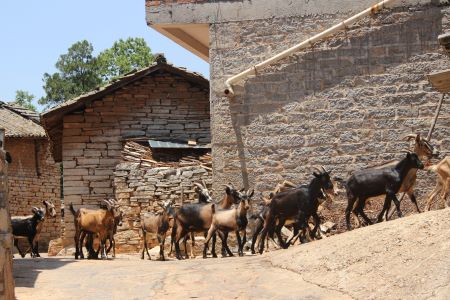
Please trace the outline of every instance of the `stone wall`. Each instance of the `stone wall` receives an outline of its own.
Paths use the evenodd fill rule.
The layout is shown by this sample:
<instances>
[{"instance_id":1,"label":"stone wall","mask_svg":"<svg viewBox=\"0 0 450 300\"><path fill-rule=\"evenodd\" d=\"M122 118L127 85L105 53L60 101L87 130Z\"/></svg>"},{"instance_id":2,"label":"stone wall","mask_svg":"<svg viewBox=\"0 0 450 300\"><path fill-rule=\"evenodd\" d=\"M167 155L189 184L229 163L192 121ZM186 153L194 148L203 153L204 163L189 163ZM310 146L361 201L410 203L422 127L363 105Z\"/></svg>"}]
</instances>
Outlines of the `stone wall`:
<instances>
[{"instance_id":1,"label":"stone wall","mask_svg":"<svg viewBox=\"0 0 450 300\"><path fill-rule=\"evenodd\" d=\"M119 252L137 252L142 250L142 234L140 228L141 224L140 220L143 213L148 212L159 212L161 209L157 204L169 199L175 199L176 202L175 207L181 206L181 190L183 190L183 201L184 203L197 201L197 195L194 191L193 186L193 182L202 183L204 180L209 188L210 187L212 174L208 169L200 166L147 168L142 166L138 163L125 162L117 165L114 174L114 185L116 193L116 198L125 214L123 225L115 236L116 248ZM157 245L156 237L152 237L151 246Z\"/></svg>"},{"instance_id":2,"label":"stone wall","mask_svg":"<svg viewBox=\"0 0 450 300\"><path fill-rule=\"evenodd\" d=\"M54 161L51 155L49 142L43 139L7 138L5 145L6 150L11 153L13 161L9 169L9 178L8 182L10 207L12 216L18 216L31 215L31 210L33 206L46 208L43 204L44 200L50 201L54 203L57 214L56 218L47 217L42 230L40 237L39 247L41 251L46 251L50 240L61 237L61 214L60 167Z\"/></svg>"},{"instance_id":3,"label":"stone wall","mask_svg":"<svg viewBox=\"0 0 450 300\"><path fill-rule=\"evenodd\" d=\"M406 134L416 132L427 134L440 95L429 86L425 74L448 68L450 63L437 44L437 36L449 26L449 4L443 7L429 6L402 7L384 11L374 17L369 17L334 37L308 50L285 59L235 87L236 97L229 99L224 94L225 80L246 68L266 59L349 16L342 13L236 22L215 23L210 25L211 47L210 51L213 152L213 187L225 182L254 187L259 192L269 190L284 179L299 183L309 180L312 166L324 165L345 179L351 171L402 156L399 151L410 145L401 139ZM431 142L443 151L450 151L450 103L445 101ZM419 203L424 204L423 196L434 184L423 184L423 172L419 180Z\"/></svg>"},{"instance_id":4,"label":"stone wall","mask_svg":"<svg viewBox=\"0 0 450 300\"><path fill-rule=\"evenodd\" d=\"M7 164L5 160L5 153L2 148L3 140L3 135L0 133L0 299L14 299L14 281L12 271L12 249L13 245L12 232L10 220L10 215L8 197L8 179Z\"/></svg>"},{"instance_id":5,"label":"stone wall","mask_svg":"<svg viewBox=\"0 0 450 300\"><path fill-rule=\"evenodd\" d=\"M134 137L158 139L195 139L200 143L210 143L209 90L193 83L180 76L167 73L158 72L124 87L117 91L87 105L83 111L64 116L63 131L64 200L66 205L72 202L76 208L81 207L98 207L98 203L103 199L114 196L113 183L113 174L115 166L119 163L124 141L128 138ZM65 215L66 237L71 239L74 233L72 214Z\"/></svg>"}]
</instances>

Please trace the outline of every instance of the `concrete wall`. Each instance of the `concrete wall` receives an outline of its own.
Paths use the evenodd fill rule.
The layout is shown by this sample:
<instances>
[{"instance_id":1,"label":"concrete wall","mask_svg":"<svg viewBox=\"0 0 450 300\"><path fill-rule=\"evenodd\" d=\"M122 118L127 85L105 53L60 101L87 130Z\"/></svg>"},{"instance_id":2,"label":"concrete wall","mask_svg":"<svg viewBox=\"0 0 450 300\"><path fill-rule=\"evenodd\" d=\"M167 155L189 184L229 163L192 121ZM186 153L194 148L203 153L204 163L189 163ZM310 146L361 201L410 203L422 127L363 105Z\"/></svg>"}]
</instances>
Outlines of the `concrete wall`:
<instances>
[{"instance_id":1,"label":"concrete wall","mask_svg":"<svg viewBox=\"0 0 450 300\"><path fill-rule=\"evenodd\" d=\"M12 271L12 249L13 245L12 232L10 220L10 215L8 197L8 166L5 160L5 153L2 148L1 144L3 144L3 138L0 136L0 211L0 299L5 299L10 300L14 299L14 281Z\"/></svg>"},{"instance_id":2,"label":"concrete wall","mask_svg":"<svg viewBox=\"0 0 450 300\"><path fill-rule=\"evenodd\" d=\"M33 206L45 208L43 204L44 200L51 201L55 206L57 215L54 219L47 216L40 237L39 247L41 251L46 251L50 240L61 237L61 215L60 166L55 163L51 155L49 142L44 139L35 140L31 139L7 138L5 145L6 150L12 154L13 161L9 168L9 178L8 182L10 207L12 216L18 216L31 215L31 210Z\"/></svg>"},{"instance_id":3,"label":"concrete wall","mask_svg":"<svg viewBox=\"0 0 450 300\"><path fill-rule=\"evenodd\" d=\"M299 16L309 16L327 14L345 13L349 15L357 13L381 1L381 0L300 0L293 1L279 0L222 0L216 1L194 0L162 0L158 1L150 0L146 0L146 18L148 24L187 24L216 23L265 19ZM404 5L436 3L446 3L448 0L401 0L389 5L390 7Z\"/></svg>"},{"instance_id":4,"label":"concrete wall","mask_svg":"<svg viewBox=\"0 0 450 300\"><path fill-rule=\"evenodd\" d=\"M183 140L196 139L201 142L210 142L210 116L209 93L208 88L204 88L188 81L182 77L166 73L157 73L127 86L118 91L90 104L82 111L64 117L63 141L64 197L65 204L74 203L75 207L88 206L98 207L100 200L114 196L113 179L114 168L119 162L124 140L129 137L144 137L156 139L178 138ZM66 232L66 238L73 237L73 216L69 213L65 216Z\"/></svg>"},{"instance_id":5,"label":"concrete wall","mask_svg":"<svg viewBox=\"0 0 450 300\"><path fill-rule=\"evenodd\" d=\"M351 171L402 156L399 151L410 145L400 139L406 134L416 132L426 134L430 125L435 107L440 97L428 84L425 74L450 67L449 61L437 45L437 35L449 29L449 7L415 6L386 11L373 18L367 18L350 29L306 52L297 54L274 65L236 87L237 97L230 99L223 95L225 80L243 69L255 64L347 17L348 14L324 14L311 16L265 19L260 20L211 24L209 33L213 38L210 51L213 152L213 187L225 182L254 187L259 192L271 189L284 179L299 183L310 180L311 166L323 165L334 170L334 173L346 179ZM450 150L450 104L447 100L443 107L432 142L442 150ZM433 184L425 183L421 174L419 184L419 203Z\"/></svg>"}]
</instances>

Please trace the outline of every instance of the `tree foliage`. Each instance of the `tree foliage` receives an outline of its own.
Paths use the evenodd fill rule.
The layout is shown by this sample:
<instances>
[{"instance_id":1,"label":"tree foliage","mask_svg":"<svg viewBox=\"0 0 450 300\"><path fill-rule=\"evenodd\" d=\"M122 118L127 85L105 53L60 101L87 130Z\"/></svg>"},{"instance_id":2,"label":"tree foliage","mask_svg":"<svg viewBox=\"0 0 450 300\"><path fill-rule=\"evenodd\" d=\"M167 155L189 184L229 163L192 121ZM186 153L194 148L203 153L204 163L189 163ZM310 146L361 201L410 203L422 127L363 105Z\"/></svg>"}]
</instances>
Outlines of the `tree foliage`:
<instances>
[{"instance_id":1,"label":"tree foliage","mask_svg":"<svg viewBox=\"0 0 450 300\"><path fill-rule=\"evenodd\" d=\"M39 100L40 104L48 106L60 103L80 95L93 89L103 82L99 74L98 60L93 55L93 46L88 41L84 40L74 44L69 48L67 53L61 55L55 65L58 72L51 74L45 73L43 80L45 84L43 87L46 95Z\"/></svg>"},{"instance_id":2,"label":"tree foliage","mask_svg":"<svg viewBox=\"0 0 450 300\"><path fill-rule=\"evenodd\" d=\"M150 65L154 59L150 49L143 38L129 38L125 40L121 39L115 42L112 47L101 52L98 57L99 61L101 75L104 81L108 81L127 73L135 69L139 69Z\"/></svg>"},{"instance_id":3,"label":"tree foliage","mask_svg":"<svg viewBox=\"0 0 450 300\"><path fill-rule=\"evenodd\" d=\"M47 107L58 104L90 91L94 89L98 86L104 84L113 79L130 71L148 66L153 62L153 56L144 39L140 38L129 38L126 40L121 40L115 42L112 47L103 51L96 58L93 54L94 50L92 44L85 40L77 42L69 48L67 53L61 55L55 65L58 72L51 74L45 73L43 79L44 83L43 87L46 95L39 100L39 104L44 105Z\"/></svg>"},{"instance_id":4,"label":"tree foliage","mask_svg":"<svg viewBox=\"0 0 450 300\"><path fill-rule=\"evenodd\" d=\"M35 105L32 104L32 102L35 96L26 91L22 90L17 90L16 92L15 101L11 104L15 104L23 107L33 111L36 111L36 109Z\"/></svg>"}]
</instances>

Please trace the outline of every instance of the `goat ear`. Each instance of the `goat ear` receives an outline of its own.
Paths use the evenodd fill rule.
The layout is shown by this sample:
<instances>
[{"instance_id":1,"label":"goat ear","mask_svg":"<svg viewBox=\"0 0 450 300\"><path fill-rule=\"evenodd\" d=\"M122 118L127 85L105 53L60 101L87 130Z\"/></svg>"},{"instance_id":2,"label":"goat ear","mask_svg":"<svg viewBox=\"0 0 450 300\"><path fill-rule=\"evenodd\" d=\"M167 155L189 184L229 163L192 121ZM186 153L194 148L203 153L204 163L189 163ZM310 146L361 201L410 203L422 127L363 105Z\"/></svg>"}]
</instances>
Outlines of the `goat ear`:
<instances>
[{"instance_id":1,"label":"goat ear","mask_svg":"<svg viewBox=\"0 0 450 300\"><path fill-rule=\"evenodd\" d=\"M8 164L11 164L12 162L12 158L9 152L6 152L5 155L5 159Z\"/></svg>"},{"instance_id":2,"label":"goat ear","mask_svg":"<svg viewBox=\"0 0 450 300\"><path fill-rule=\"evenodd\" d=\"M32 207L32 213L34 214L38 212L36 211L40 210L36 207Z\"/></svg>"},{"instance_id":3,"label":"goat ear","mask_svg":"<svg viewBox=\"0 0 450 300\"><path fill-rule=\"evenodd\" d=\"M421 140L420 133L418 133L415 138L416 143L420 143Z\"/></svg>"},{"instance_id":4,"label":"goat ear","mask_svg":"<svg viewBox=\"0 0 450 300\"><path fill-rule=\"evenodd\" d=\"M251 192L248 196L250 199L254 194L254 190L253 188Z\"/></svg>"},{"instance_id":5,"label":"goat ear","mask_svg":"<svg viewBox=\"0 0 450 300\"><path fill-rule=\"evenodd\" d=\"M225 190L226 194L230 195L231 193L231 188L227 185Z\"/></svg>"},{"instance_id":6,"label":"goat ear","mask_svg":"<svg viewBox=\"0 0 450 300\"><path fill-rule=\"evenodd\" d=\"M272 199L274 197L275 193L271 192L269 194L269 199Z\"/></svg>"}]
</instances>

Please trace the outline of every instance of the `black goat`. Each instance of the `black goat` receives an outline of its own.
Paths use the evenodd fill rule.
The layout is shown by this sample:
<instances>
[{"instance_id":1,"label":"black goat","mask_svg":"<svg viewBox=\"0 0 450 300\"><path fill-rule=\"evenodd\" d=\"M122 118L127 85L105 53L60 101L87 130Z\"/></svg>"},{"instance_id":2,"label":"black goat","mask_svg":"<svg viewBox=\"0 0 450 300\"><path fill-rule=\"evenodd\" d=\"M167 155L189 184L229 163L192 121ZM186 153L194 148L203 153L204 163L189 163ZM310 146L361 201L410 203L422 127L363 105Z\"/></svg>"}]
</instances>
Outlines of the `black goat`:
<instances>
[{"instance_id":1,"label":"black goat","mask_svg":"<svg viewBox=\"0 0 450 300\"><path fill-rule=\"evenodd\" d=\"M43 210L33 206L32 211L33 215L29 217L25 218L13 218L11 221L13 232L14 237L22 237L26 237L29 243L31 250L31 256L36 258L38 254L37 243L33 243L37 232L37 227L39 223L43 221L45 217L45 213ZM18 239L14 238L14 244L18 250L22 258L25 257L26 253L27 252L23 253L18 246Z\"/></svg>"},{"instance_id":2,"label":"black goat","mask_svg":"<svg viewBox=\"0 0 450 300\"><path fill-rule=\"evenodd\" d=\"M400 204L396 196L404 181L411 169L422 169L425 167L416 154L408 151L405 158L400 161L394 166L378 169L365 169L355 172L348 180L346 184L348 203L345 214L346 220L347 230L351 230L350 217L350 213L353 211L359 223L358 215L359 213L367 224L372 224L372 222L364 212L365 203L368 198L382 195L386 195L384 206L377 219L378 223L382 221L383 214L389 210L392 200L396 206L398 216L401 217Z\"/></svg>"},{"instance_id":3,"label":"black goat","mask_svg":"<svg viewBox=\"0 0 450 300\"><path fill-rule=\"evenodd\" d=\"M261 241L259 251L262 255L264 248L264 242L268 232L275 232L282 247L287 248L279 231L275 230L275 226L283 226L287 220L294 220L305 233L307 224L307 220L312 216L315 222L315 226L312 232L312 236L315 236L320 224L320 219L317 213L318 207L320 203L318 198L323 195L322 190L326 192L333 190L333 184L330 177L330 173L322 167L323 170L318 170L313 172L314 177L308 186L301 186L287 191L276 194L273 198L270 203L268 212L264 222L264 227L261 234ZM278 225L275 224L278 219Z\"/></svg>"}]
</instances>

